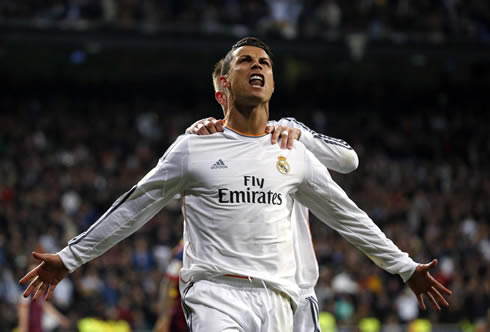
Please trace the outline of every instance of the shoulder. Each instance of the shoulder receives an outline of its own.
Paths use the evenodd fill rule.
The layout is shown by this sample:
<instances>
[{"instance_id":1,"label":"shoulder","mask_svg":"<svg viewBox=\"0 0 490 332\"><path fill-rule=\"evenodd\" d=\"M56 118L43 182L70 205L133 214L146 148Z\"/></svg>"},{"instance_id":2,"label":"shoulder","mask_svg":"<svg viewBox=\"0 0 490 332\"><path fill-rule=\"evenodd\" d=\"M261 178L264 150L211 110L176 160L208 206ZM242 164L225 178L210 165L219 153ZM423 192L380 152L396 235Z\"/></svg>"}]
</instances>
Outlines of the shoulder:
<instances>
[{"instance_id":1,"label":"shoulder","mask_svg":"<svg viewBox=\"0 0 490 332\"><path fill-rule=\"evenodd\" d=\"M177 137L177 138L170 146L167 150L165 154L167 154L172 151L174 152L179 151L181 151L187 149L191 140L192 140L192 136L196 136L195 135L187 134L183 134Z\"/></svg>"},{"instance_id":2,"label":"shoulder","mask_svg":"<svg viewBox=\"0 0 490 332\"><path fill-rule=\"evenodd\" d=\"M178 137L167 149L159 160L159 164L167 160L176 158L180 159L184 157L185 155L189 153L189 145L193 135L187 134L183 134Z\"/></svg>"},{"instance_id":3,"label":"shoulder","mask_svg":"<svg viewBox=\"0 0 490 332\"><path fill-rule=\"evenodd\" d=\"M172 147L178 147L189 146L203 142L215 141L222 140L224 137L223 133L217 133L209 135L200 135L184 133L178 137L177 138L171 146Z\"/></svg>"},{"instance_id":4,"label":"shoulder","mask_svg":"<svg viewBox=\"0 0 490 332\"><path fill-rule=\"evenodd\" d=\"M301 122L297 120L293 117L285 117L276 122L278 123L276 124L286 126L291 128L295 128L303 130L311 131L311 129L309 128Z\"/></svg>"}]
</instances>

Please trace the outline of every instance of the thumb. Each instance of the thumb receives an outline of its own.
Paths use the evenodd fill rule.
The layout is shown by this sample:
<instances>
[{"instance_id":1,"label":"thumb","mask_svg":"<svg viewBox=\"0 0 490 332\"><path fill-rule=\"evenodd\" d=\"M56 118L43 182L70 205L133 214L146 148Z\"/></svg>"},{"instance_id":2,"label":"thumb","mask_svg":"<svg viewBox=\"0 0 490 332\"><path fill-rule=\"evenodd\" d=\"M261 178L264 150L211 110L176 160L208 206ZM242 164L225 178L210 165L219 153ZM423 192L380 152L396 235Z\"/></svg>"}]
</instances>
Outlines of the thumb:
<instances>
[{"instance_id":1,"label":"thumb","mask_svg":"<svg viewBox=\"0 0 490 332\"><path fill-rule=\"evenodd\" d=\"M269 125L267 125L265 129L265 133L268 134L271 132L273 127Z\"/></svg>"},{"instance_id":2,"label":"thumb","mask_svg":"<svg viewBox=\"0 0 490 332\"><path fill-rule=\"evenodd\" d=\"M438 260L437 259L433 259L430 263L426 264L424 264L422 265L422 269L423 271L427 271L431 269L437 265L438 264Z\"/></svg>"},{"instance_id":3,"label":"thumb","mask_svg":"<svg viewBox=\"0 0 490 332\"><path fill-rule=\"evenodd\" d=\"M438 262L438 261L437 259L433 259L428 265L429 268L433 268L433 267L437 266Z\"/></svg>"},{"instance_id":4,"label":"thumb","mask_svg":"<svg viewBox=\"0 0 490 332\"><path fill-rule=\"evenodd\" d=\"M46 254L39 253L34 251L35 252L32 252L33 257L39 260L45 260L45 258Z\"/></svg>"}]
</instances>

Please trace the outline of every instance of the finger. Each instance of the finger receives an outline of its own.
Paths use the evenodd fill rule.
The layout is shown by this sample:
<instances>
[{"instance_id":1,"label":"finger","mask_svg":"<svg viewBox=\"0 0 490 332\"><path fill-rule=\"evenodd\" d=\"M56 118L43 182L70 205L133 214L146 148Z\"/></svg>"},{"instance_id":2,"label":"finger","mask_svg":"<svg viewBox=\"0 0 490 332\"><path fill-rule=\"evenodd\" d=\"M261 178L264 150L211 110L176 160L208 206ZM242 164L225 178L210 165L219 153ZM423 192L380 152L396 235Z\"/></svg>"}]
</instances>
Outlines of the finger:
<instances>
[{"instance_id":1,"label":"finger","mask_svg":"<svg viewBox=\"0 0 490 332\"><path fill-rule=\"evenodd\" d=\"M438 300L438 302L447 307L449 306L449 304L446 300L434 286L432 286L430 291L434 297L435 296Z\"/></svg>"},{"instance_id":2,"label":"finger","mask_svg":"<svg viewBox=\"0 0 490 332\"><path fill-rule=\"evenodd\" d=\"M427 270L431 269L437 265L438 264L438 260L437 259L433 259L430 263L426 264L424 264L424 269Z\"/></svg>"},{"instance_id":3,"label":"finger","mask_svg":"<svg viewBox=\"0 0 490 332\"><path fill-rule=\"evenodd\" d=\"M423 298L421 294L418 294L416 297L419 305L422 310L425 311L426 309L426 308Z\"/></svg>"},{"instance_id":4,"label":"finger","mask_svg":"<svg viewBox=\"0 0 490 332\"><path fill-rule=\"evenodd\" d=\"M37 300L46 290L48 285L47 283L41 282L35 293L33 297L33 300Z\"/></svg>"},{"instance_id":5,"label":"finger","mask_svg":"<svg viewBox=\"0 0 490 332\"><path fill-rule=\"evenodd\" d=\"M269 125L267 125L265 129L265 133L268 134L270 134L272 132L273 128L273 126Z\"/></svg>"},{"instance_id":6,"label":"finger","mask_svg":"<svg viewBox=\"0 0 490 332\"><path fill-rule=\"evenodd\" d=\"M432 302L432 303L437 310L440 311L441 309L437 302L433 296L430 292L427 292L427 296L429 297L430 302Z\"/></svg>"},{"instance_id":7,"label":"finger","mask_svg":"<svg viewBox=\"0 0 490 332\"><path fill-rule=\"evenodd\" d=\"M437 261L435 258L433 261L427 264L420 264L418 267L420 272L427 272L435 266L437 265Z\"/></svg>"},{"instance_id":8,"label":"finger","mask_svg":"<svg viewBox=\"0 0 490 332\"><path fill-rule=\"evenodd\" d=\"M207 135L211 134L207 128L207 127L202 124L200 124L196 134L199 135Z\"/></svg>"},{"instance_id":9,"label":"finger","mask_svg":"<svg viewBox=\"0 0 490 332\"><path fill-rule=\"evenodd\" d=\"M216 120L215 124L216 128L216 129L218 132L222 132L224 131L223 120Z\"/></svg>"},{"instance_id":10,"label":"finger","mask_svg":"<svg viewBox=\"0 0 490 332\"><path fill-rule=\"evenodd\" d=\"M45 263L43 260L41 263L29 272L20 280L19 279L19 284L23 285L34 277L38 275L38 271Z\"/></svg>"},{"instance_id":11,"label":"finger","mask_svg":"<svg viewBox=\"0 0 490 332\"><path fill-rule=\"evenodd\" d=\"M273 128L272 136L271 138L271 142L272 144L276 144L278 141L278 137L279 139L280 132L277 127L275 128Z\"/></svg>"},{"instance_id":12,"label":"finger","mask_svg":"<svg viewBox=\"0 0 490 332\"><path fill-rule=\"evenodd\" d=\"M288 130L283 130L280 135L281 135L281 149L285 149L287 147L287 143L289 135Z\"/></svg>"},{"instance_id":13,"label":"finger","mask_svg":"<svg viewBox=\"0 0 490 332\"><path fill-rule=\"evenodd\" d=\"M46 300L50 300L54 291L54 290L56 287L56 285L49 285L47 293L45 298Z\"/></svg>"},{"instance_id":14,"label":"finger","mask_svg":"<svg viewBox=\"0 0 490 332\"><path fill-rule=\"evenodd\" d=\"M198 131L202 125L201 121L198 121L196 122L188 128L188 131L192 134L196 134L197 136L198 132Z\"/></svg>"},{"instance_id":15,"label":"finger","mask_svg":"<svg viewBox=\"0 0 490 332\"><path fill-rule=\"evenodd\" d=\"M432 278L433 280L433 285L440 291L441 291L447 295L451 295L452 293L452 291L447 288L441 284L441 283L436 280Z\"/></svg>"},{"instance_id":16,"label":"finger","mask_svg":"<svg viewBox=\"0 0 490 332\"><path fill-rule=\"evenodd\" d=\"M288 134L287 147L288 149L292 149L293 145L294 145L294 141L295 139L294 134L290 134L289 136Z\"/></svg>"},{"instance_id":17,"label":"finger","mask_svg":"<svg viewBox=\"0 0 490 332\"><path fill-rule=\"evenodd\" d=\"M436 287L438 290L443 292L447 295L451 295L452 293L453 292L444 286L438 281L429 273L427 271L427 274L429 278L432 285L432 287Z\"/></svg>"},{"instance_id":18,"label":"finger","mask_svg":"<svg viewBox=\"0 0 490 332\"><path fill-rule=\"evenodd\" d=\"M205 123L205 125L209 132L212 134L216 133L216 129L214 123L210 121L209 121Z\"/></svg>"},{"instance_id":19,"label":"finger","mask_svg":"<svg viewBox=\"0 0 490 332\"><path fill-rule=\"evenodd\" d=\"M299 141L302 133L300 129L294 128L292 130L294 133L294 138Z\"/></svg>"},{"instance_id":20,"label":"finger","mask_svg":"<svg viewBox=\"0 0 490 332\"><path fill-rule=\"evenodd\" d=\"M36 276L31 282L26 289L23 295L25 296L23 297L28 297L33 291L37 289L41 281L39 280L39 276Z\"/></svg>"},{"instance_id":21,"label":"finger","mask_svg":"<svg viewBox=\"0 0 490 332\"><path fill-rule=\"evenodd\" d=\"M44 260L45 256L46 255L33 251L32 254L33 257L39 260Z\"/></svg>"}]
</instances>

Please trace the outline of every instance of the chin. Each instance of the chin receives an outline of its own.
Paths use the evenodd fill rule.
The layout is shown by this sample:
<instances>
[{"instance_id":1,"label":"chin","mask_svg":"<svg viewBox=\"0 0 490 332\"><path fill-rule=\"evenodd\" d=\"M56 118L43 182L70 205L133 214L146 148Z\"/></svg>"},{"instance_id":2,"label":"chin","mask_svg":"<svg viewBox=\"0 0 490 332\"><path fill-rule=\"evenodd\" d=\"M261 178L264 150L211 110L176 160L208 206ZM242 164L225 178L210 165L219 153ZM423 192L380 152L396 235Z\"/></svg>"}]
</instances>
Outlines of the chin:
<instances>
[{"instance_id":1,"label":"chin","mask_svg":"<svg viewBox=\"0 0 490 332\"><path fill-rule=\"evenodd\" d=\"M262 104L267 101L262 97L260 96L248 95L236 100L236 104L238 107L240 111L250 111L251 109L256 107Z\"/></svg>"},{"instance_id":2,"label":"chin","mask_svg":"<svg viewBox=\"0 0 490 332\"><path fill-rule=\"evenodd\" d=\"M266 102L267 102L267 98L261 94L255 94L248 97L247 100L250 103L248 104L253 104L253 106L257 106Z\"/></svg>"}]
</instances>

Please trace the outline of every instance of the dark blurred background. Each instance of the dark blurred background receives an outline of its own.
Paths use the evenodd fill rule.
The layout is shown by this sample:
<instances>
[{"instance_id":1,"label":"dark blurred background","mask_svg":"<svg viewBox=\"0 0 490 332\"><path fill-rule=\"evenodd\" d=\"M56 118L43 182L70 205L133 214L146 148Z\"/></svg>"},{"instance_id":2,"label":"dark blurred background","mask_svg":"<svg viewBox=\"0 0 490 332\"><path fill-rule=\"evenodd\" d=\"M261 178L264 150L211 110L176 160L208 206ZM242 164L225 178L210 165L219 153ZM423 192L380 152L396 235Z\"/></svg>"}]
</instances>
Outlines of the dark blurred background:
<instances>
[{"instance_id":1,"label":"dark blurred background","mask_svg":"<svg viewBox=\"0 0 490 332\"><path fill-rule=\"evenodd\" d=\"M23 290L16 282L33 263L30 254L33 249L56 252L73 236L88 228L116 198L140 179L156 162L170 144L193 122L206 116L222 117L221 109L215 101L210 75L214 65L241 36L255 35L269 43L274 54L276 88L271 103L271 119L292 116L319 132L348 141L357 152L361 163L353 174L333 176L363 210L364 209L392 240L419 262L440 259L434 276L453 291L450 309L421 311L399 277L387 274L312 216L311 227L321 271L317 292L324 317L335 319L336 327L325 331L422 331L414 322L428 323L432 331L489 331L490 308L490 115L490 2L483 0L354 0L346 1L324 0L202 1L70 0L26 1L0 0L0 331L12 331L18 324L17 306ZM70 320L70 327L62 327L53 317L45 317L45 331L76 331L79 319L90 317L127 321L134 331L151 331L157 317L158 288L173 249L182 235L182 219L178 202L174 202L134 235L74 273L57 288L53 305Z\"/></svg>"}]
</instances>

